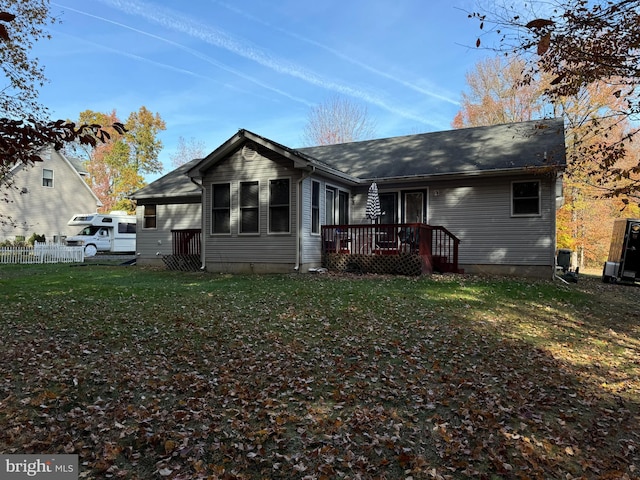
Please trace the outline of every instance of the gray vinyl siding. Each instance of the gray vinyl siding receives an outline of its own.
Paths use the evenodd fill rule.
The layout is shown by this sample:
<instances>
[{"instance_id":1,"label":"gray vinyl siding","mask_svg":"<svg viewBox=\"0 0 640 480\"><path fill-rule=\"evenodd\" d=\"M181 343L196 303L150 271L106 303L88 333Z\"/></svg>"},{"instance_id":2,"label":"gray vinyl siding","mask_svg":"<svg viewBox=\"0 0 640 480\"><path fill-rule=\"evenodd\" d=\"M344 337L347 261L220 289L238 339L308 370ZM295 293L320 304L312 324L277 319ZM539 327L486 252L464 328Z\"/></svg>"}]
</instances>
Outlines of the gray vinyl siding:
<instances>
[{"instance_id":1,"label":"gray vinyl siding","mask_svg":"<svg viewBox=\"0 0 640 480\"><path fill-rule=\"evenodd\" d=\"M325 224L326 197L325 193L328 186L349 193L349 224L356 224L363 223L364 214L359 215L360 209L354 203L357 197L353 197L353 194L350 188L334 182L327 182L326 179L317 176L304 179L302 187L302 246L301 263L311 266L317 266L321 264L322 257L321 248L321 233L311 233L311 203L312 181L317 181L320 185L320 200L319 204L320 212L320 226ZM359 198L362 203L362 212L366 203L366 198Z\"/></svg>"},{"instance_id":2,"label":"gray vinyl siding","mask_svg":"<svg viewBox=\"0 0 640 480\"><path fill-rule=\"evenodd\" d=\"M81 213L92 213L97 211L98 201L77 171L55 151L43 155L43 161L31 166L19 166L11 174L16 188L3 188L3 194L7 194L8 202L0 201L0 217L10 216L15 222L15 226L7 225L0 221L0 240L8 239L14 240L16 236L30 237L33 233L44 234L47 241L53 241L55 236L68 236L77 234L80 228L76 226L71 227L66 224L75 215ZM53 170L53 187L44 187L42 181L43 169Z\"/></svg>"},{"instance_id":3,"label":"gray vinyl siding","mask_svg":"<svg viewBox=\"0 0 640 480\"><path fill-rule=\"evenodd\" d=\"M171 255L173 250L171 230L192 229L201 229L201 203L177 203L175 204L156 204L156 228L143 228L144 214L144 205L138 205L136 212L137 219L136 250L140 259L158 258L164 255ZM146 202L153 205L152 201Z\"/></svg>"},{"instance_id":4,"label":"gray vinyl siding","mask_svg":"<svg viewBox=\"0 0 640 480\"><path fill-rule=\"evenodd\" d=\"M216 164L203 179L204 191L203 206L205 210L203 233L205 240L205 260L207 264L227 264L231 263L252 264L287 264L294 265L296 261L296 235L298 207L296 200L297 185L301 175L299 171L293 168L290 161L266 158L245 147ZM290 180L290 220L288 233L270 233L268 221L269 211L269 180L281 179L285 178ZM259 181L259 234L239 234L239 184L245 181ZM231 183L231 234L211 234L212 184Z\"/></svg>"},{"instance_id":5,"label":"gray vinyl siding","mask_svg":"<svg viewBox=\"0 0 640 480\"><path fill-rule=\"evenodd\" d=\"M552 182L547 178L502 177L498 178L479 179L461 184L446 184L434 185L430 188L429 209L429 224L444 226L461 240L459 261L460 265L552 265L555 240L555 191L552 187ZM522 181L539 180L541 184L541 214L537 216L514 217L511 213L511 184L513 180Z\"/></svg>"},{"instance_id":6,"label":"gray vinyl siding","mask_svg":"<svg viewBox=\"0 0 640 480\"><path fill-rule=\"evenodd\" d=\"M380 192L397 192L400 201L401 191L423 189L428 192L427 211L428 223L433 226L443 226L460 239L459 265L513 265L552 266L555 249L555 181L547 177L514 176L510 177L489 177L477 178L466 181L434 182L408 185L392 184L379 185ZM540 181L541 215L517 217L511 215L511 181L534 181ZM351 224L371 222L364 217L367 195L367 191L358 190L353 202Z\"/></svg>"},{"instance_id":7,"label":"gray vinyl siding","mask_svg":"<svg viewBox=\"0 0 640 480\"><path fill-rule=\"evenodd\" d=\"M320 234L311 232L312 225L311 224L312 217L311 212L311 207L312 181L316 181L320 183L320 192L322 194L323 182L315 178L306 178L302 183L302 193L301 204L302 217L301 242L302 246L301 259L301 264L319 264L321 261L321 239ZM322 212L322 208L324 204L324 200L320 194L320 212ZM320 223L322 223L322 214L320 214Z\"/></svg>"}]
</instances>

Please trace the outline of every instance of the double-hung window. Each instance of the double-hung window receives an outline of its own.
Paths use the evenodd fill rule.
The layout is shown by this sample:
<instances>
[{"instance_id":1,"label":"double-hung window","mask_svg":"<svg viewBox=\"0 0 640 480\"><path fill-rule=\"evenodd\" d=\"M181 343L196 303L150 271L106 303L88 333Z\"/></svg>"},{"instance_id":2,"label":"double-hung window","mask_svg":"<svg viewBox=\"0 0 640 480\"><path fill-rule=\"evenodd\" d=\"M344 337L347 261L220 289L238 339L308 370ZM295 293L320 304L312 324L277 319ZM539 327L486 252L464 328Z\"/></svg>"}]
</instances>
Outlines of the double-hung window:
<instances>
[{"instance_id":1,"label":"double-hung window","mask_svg":"<svg viewBox=\"0 0 640 480\"><path fill-rule=\"evenodd\" d=\"M269 233L290 233L290 179L275 179L270 181L269 188Z\"/></svg>"},{"instance_id":2,"label":"double-hung window","mask_svg":"<svg viewBox=\"0 0 640 480\"><path fill-rule=\"evenodd\" d=\"M540 193L540 181L529 181L523 182L520 181L512 183L512 216L536 216L541 214L541 207L540 202L541 198Z\"/></svg>"},{"instance_id":3,"label":"double-hung window","mask_svg":"<svg viewBox=\"0 0 640 480\"><path fill-rule=\"evenodd\" d=\"M240 224L240 229L239 233L259 233L259 185L258 181L249 181L247 182L241 182L239 188L239 202Z\"/></svg>"},{"instance_id":4,"label":"double-hung window","mask_svg":"<svg viewBox=\"0 0 640 480\"><path fill-rule=\"evenodd\" d=\"M220 184L212 184L212 223L211 230L213 234L230 234L231 232L230 222L231 216L231 191L229 183L224 183Z\"/></svg>"},{"instance_id":5,"label":"double-hung window","mask_svg":"<svg viewBox=\"0 0 640 480\"><path fill-rule=\"evenodd\" d=\"M53 174L53 170L47 169L43 169L42 184L45 187L51 187L51 189L54 185L53 183L54 179Z\"/></svg>"},{"instance_id":6,"label":"double-hung window","mask_svg":"<svg viewBox=\"0 0 640 480\"><path fill-rule=\"evenodd\" d=\"M156 228L157 224L157 210L156 212L157 206L154 204L150 204L148 205L144 205L144 213L143 228L147 229L151 229Z\"/></svg>"}]
</instances>

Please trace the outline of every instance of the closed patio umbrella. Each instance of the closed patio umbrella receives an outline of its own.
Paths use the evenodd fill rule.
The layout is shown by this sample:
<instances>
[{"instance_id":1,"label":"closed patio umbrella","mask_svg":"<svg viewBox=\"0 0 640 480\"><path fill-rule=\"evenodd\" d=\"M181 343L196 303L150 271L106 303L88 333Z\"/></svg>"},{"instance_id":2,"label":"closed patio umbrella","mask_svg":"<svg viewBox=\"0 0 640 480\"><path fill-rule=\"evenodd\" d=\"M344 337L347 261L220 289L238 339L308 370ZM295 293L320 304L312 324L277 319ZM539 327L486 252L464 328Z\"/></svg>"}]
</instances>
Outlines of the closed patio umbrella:
<instances>
[{"instance_id":1,"label":"closed patio umbrella","mask_svg":"<svg viewBox=\"0 0 640 480\"><path fill-rule=\"evenodd\" d=\"M369 188L366 206L365 213L367 217L375 222L381 214L380 201L377 185L374 181Z\"/></svg>"},{"instance_id":2,"label":"closed patio umbrella","mask_svg":"<svg viewBox=\"0 0 640 480\"><path fill-rule=\"evenodd\" d=\"M381 216L381 211L379 195L377 185L374 181L370 187L368 193L367 201L365 211L366 217L372 220L372 223L376 223L377 219ZM370 236L370 243L371 251L375 250L375 233L372 232Z\"/></svg>"}]
</instances>

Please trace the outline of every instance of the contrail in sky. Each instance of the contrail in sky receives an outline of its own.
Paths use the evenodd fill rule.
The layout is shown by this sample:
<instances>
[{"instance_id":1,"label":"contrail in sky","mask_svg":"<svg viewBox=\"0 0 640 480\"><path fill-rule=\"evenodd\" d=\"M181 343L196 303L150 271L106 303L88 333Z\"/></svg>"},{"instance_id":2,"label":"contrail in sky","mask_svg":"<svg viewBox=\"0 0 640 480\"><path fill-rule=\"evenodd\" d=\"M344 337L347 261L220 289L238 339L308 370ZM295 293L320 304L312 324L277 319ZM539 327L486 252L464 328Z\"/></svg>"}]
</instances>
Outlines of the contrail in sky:
<instances>
[{"instance_id":1,"label":"contrail in sky","mask_svg":"<svg viewBox=\"0 0 640 480\"><path fill-rule=\"evenodd\" d=\"M422 88L386 72L375 68L321 43L314 40L273 25L232 5L216 0L210 0L214 3L221 6L226 9L253 21L291 37L322 49L346 61L377 75L400 84L401 85L417 92L449 103L454 105L459 106L460 102L450 98Z\"/></svg>"},{"instance_id":2,"label":"contrail in sky","mask_svg":"<svg viewBox=\"0 0 640 480\"><path fill-rule=\"evenodd\" d=\"M181 32L215 46L226 50L279 73L288 75L316 86L360 99L397 115L425 124L432 125L431 121L413 113L399 108L368 92L324 78L317 74L288 61L276 58L259 48L235 39L229 35L217 29L198 23L194 20L186 18L175 11L137 1L107 0L100 0L105 4L129 14L139 16L167 28Z\"/></svg>"},{"instance_id":3,"label":"contrail in sky","mask_svg":"<svg viewBox=\"0 0 640 480\"><path fill-rule=\"evenodd\" d=\"M222 63L198 51L157 35L102 17L54 2L52 2L52 5L112 24L169 44L221 69L229 72L268 90L269 90L310 107L314 104L302 98L294 96L284 91L271 86ZM149 63L200 78L211 80L211 78L188 70L181 69L130 54L118 49L114 49L103 45L97 45L128 57ZM87 43L97 44L87 41Z\"/></svg>"}]
</instances>

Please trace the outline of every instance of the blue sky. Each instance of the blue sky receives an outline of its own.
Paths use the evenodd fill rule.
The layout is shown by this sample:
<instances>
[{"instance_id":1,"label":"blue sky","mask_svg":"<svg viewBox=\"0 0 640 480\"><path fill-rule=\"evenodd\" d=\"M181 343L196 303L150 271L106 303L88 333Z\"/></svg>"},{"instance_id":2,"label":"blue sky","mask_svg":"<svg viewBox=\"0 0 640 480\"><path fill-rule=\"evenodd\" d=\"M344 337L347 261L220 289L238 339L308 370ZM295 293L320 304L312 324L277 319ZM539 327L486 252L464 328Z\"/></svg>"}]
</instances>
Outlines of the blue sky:
<instances>
[{"instance_id":1,"label":"blue sky","mask_svg":"<svg viewBox=\"0 0 640 480\"><path fill-rule=\"evenodd\" d=\"M142 106L161 116L168 128L159 136L165 146L159 157L168 173L179 137L202 141L208 154L242 127L294 148L303 146L303 133L311 108L337 95L367 108L379 138L448 129L459 108L460 93L466 88L465 75L488 53L473 48L479 31L477 23L467 18L467 12L474 10L476 0L190 0L51 0L51 13L63 22L49 27L53 39L38 43L34 49L50 82L40 89L42 103L49 107L54 117L76 119L81 111L116 112L123 121Z\"/></svg>"}]
</instances>

